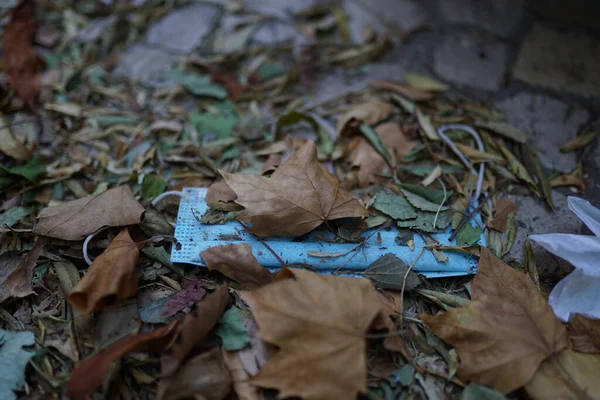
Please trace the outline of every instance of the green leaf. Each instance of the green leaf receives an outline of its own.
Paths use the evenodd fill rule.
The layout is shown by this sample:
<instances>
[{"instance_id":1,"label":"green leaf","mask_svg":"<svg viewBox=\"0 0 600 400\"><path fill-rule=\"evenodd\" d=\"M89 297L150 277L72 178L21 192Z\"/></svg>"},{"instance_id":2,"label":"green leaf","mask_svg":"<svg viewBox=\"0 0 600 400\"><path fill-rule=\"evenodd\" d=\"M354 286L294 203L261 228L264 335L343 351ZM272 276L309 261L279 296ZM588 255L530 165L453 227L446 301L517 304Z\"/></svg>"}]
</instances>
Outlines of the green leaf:
<instances>
[{"instance_id":1,"label":"green leaf","mask_svg":"<svg viewBox=\"0 0 600 400\"><path fill-rule=\"evenodd\" d=\"M531 176L524 166L504 145L498 144L503 155L508 163L509 170L515 174L518 178L527 183L530 189L536 196L541 197L537 186L533 180Z\"/></svg>"},{"instance_id":2,"label":"green leaf","mask_svg":"<svg viewBox=\"0 0 600 400\"><path fill-rule=\"evenodd\" d=\"M555 209L552 196L552 188L548 179L545 175L540 161L536 153L528 145L528 151L538 179L545 199L547 203L552 210L556 210Z\"/></svg>"},{"instance_id":3,"label":"green leaf","mask_svg":"<svg viewBox=\"0 0 600 400\"><path fill-rule=\"evenodd\" d=\"M424 132L428 139L435 141L441 139L437 133L431 121L431 117L423 114L417 107L417 117L419 124Z\"/></svg>"},{"instance_id":4,"label":"green leaf","mask_svg":"<svg viewBox=\"0 0 600 400\"><path fill-rule=\"evenodd\" d=\"M430 77L417 73L406 72L404 75L404 82L411 87L426 91L435 92L442 92L448 90L449 86Z\"/></svg>"},{"instance_id":5,"label":"green leaf","mask_svg":"<svg viewBox=\"0 0 600 400\"><path fill-rule=\"evenodd\" d=\"M482 230L478 225L474 226L469 223L465 223L458 232L456 236L456 244L460 246L460 245L464 245L469 246L475 244L481 238Z\"/></svg>"},{"instance_id":6,"label":"green leaf","mask_svg":"<svg viewBox=\"0 0 600 400\"><path fill-rule=\"evenodd\" d=\"M383 256L375 261L363 272L363 276L368 278L373 282L376 287L384 289L401 290L403 285L404 277L408 268L404 261L393 254L390 253ZM411 290L419 285L420 281L417 274L411 271L410 271L406 280L406 290Z\"/></svg>"},{"instance_id":7,"label":"green leaf","mask_svg":"<svg viewBox=\"0 0 600 400\"><path fill-rule=\"evenodd\" d=\"M364 123L360 125L359 129L361 132L386 161L390 166L394 165L392 157L388 149L383 142L377 133L370 125Z\"/></svg>"},{"instance_id":8,"label":"green leaf","mask_svg":"<svg viewBox=\"0 0 600 400\"><path fill-rule=\"evenodd\" d=\"M403 221L397 221L398 227L416 229L426 232L437 232L444 229L451 222L451 211L443 211L439 213L435 227L433 226L436 214L433 212L417 211L417 218L415 219Z\"/></svg>"},{"instance_id":9,"label":"green leaf","mask_svg":"<svg viewBox=\"0 0 600 400\"><path fill-rule=\"evenodd\" d=\"M518 225L514 211L509 214L507 221L506 240L502 249L502 257L509 253L513 246L516 239L518 229Z\"/></svg>"},{"instance_id":10,"label":"green leaf","mask_svg":"<svg viewBox=\"0 0 600 400\"><path fill-rule=\"evenodd\" d=\"M496 257L500 258L502 255L502 242L501 233L497 231L493 230L489 230L488 233L487 247Z\"/></svg>"},{"instance_id":11,"label":"green leaf","mask_svg":"<svg viewBox=\"0 0 600 400\"><path fill-rule=\"evenodd\" d=\"M23 177L29 181L34 182L37 177L46 170L46 166L43 164L43 160L39 157L34 157L32 160L28 161L25 165L17 167L7 168L0 166L0 171L8 174ZM10 179L10 177L6 177L4 178Z\"/></svg>"},{"instance_id":12,"label":"green leaf","mask_svg":"<svg viewBox=\"0 0 600 400\"><path fill-rule=\"evenodd\" d=\"M201 76L186 73L178 69L173 69L166 72L166 79L178 83L197 96L202 96L214 98L222 101L228 97L227 91L220 86L212 82L211 78L208 76Z\"/></svg>"},{"instance_id":13,"label":"green leaf","mask_svg":"<svg viewBox=\"0 0 600 400\"><path fill-rule=\"evenodd\" d=\"M26 346L34 346L35 340L33 332L26 331L14 332L0 329L0 397L4 400L17 400L14 390L19 389L25 382L25 370L30 358L35 354L22 348Z\"/></svg>"},{"instance_id":14,"label":"green leaf","mask_svg":"<svg viewBox=\"0 0 600 400\"><path fill-rule=\"evenodd\" d=\"M486 129L501 135L509 139L511 139L519 143L526 143L527 139L527 134L513 126L505 122L495 121L477 121L475 125L477 127Z\"/></svg>"},{"instance_id":15,"label":"green leaf","mask_svg":"<svg viewBox=\"0 0 600 400\"><path fill-rule=\"evenodd\" d=\"M414 219L417 217L417 213L408 201L404 197L389 193L380 192L375 197L372 207L377 210L395 219L404 220Z\"/></svg>"},{"instance_id":16,"label":"green leaf","mask_svg":"<svg viewBox=\"0 0 600 400\"><path fill-rule=\"evenodd\" d=\"M190 113L190 120L193 125L202 138L211 138L211 140L228 138L232 136L233 130L238 122L237 112L235 110L234 106L228 101L211 103L211 106L216 112L194 112Z\"/></svg>"},{"instance_id":17,"label":"green leaf","mask_svg":"<svg viewBox=\"0 0 600 400\"><path fill-rule=\"evenodd\" d=\"M393 373L391 377L392 382L396 384L398 383L404 387L408 387L412 384L414 377L415 369L412 364L406 364L401 368Z\"/></svg>"},{"instance_id":18,"label":"green leaf","mask_svg":"<svg viewBox=\"0 0 600 400\"><path fill-rule=\"evenodd\" d=\"M425 211L437 212L439 209L443 211L448 209L448 207L444 206L440 208L441 202L437 204L429 201L426 199L407 190L402 190L402 192L411 205L420 210Z\"/></svg>"},{"instance_id":19,"label":"green leaf","mask_svg":"<svg viewBox=\"0 0 600 400\"><path fill-rule=\"evenodd\" d=\"M94 117L94 119L99 128L101 129L116 125L121 125L132 126L137 124L137 118L129 116L123 115L99 115Z\"/></svg>"},{"instance_id":20,"label":"green leaf","mask_svg":"<svg viewBox=\"0 0 600 400\"><path fill-rule=\"evenodd\" d=\"M232 307L225 312L219 321L217 326L215 329L215 334L220 337L223 343L223 346L226 350L231 351L239 350L245 347L250 341L242 316L239 309L235 307Z\"/></svg>"},{"instance_id":21,"label":"green leaf","mask_svg":"<svg viewBox=\"0 0 600 400\"><path fill-rule=\"evenodd\" d=\"M257 71L262 81L265 81L274 78L278 77L286 73L286 69L280 64L267 61L260 65Z\"/></svg>"},{"instance_id":22,"label":"green leaf","mask_svg":"<svg viewBox=\"0 0 600 400\"><path fill-rule=\"evenodd\" d=\"M0 228L5 226L12 227L17 223L23 218L31 214L31 209L27 208L19 206L20 207L13 207L1 214L0 215Z\"/></svg>"},{"instance_id":23,"label":"green leaf","mask_svg":"<svg viewBox=\"0 0 600 400\"><path fill-rule=\"evenodd\" d=\"M46 262L36 267L32 276L32 280L31 281L32 285L34 285L45 275L48 270L50 266L50 262Z\"/></svg>"},{"instance_id":24,"label":"green leaf","mask_svg":"<svg viewBox=\"0 0 600 400\"><path fill-rule=\"evenodd\" d=\"M319 128L319 126L315 119L309 115L304 113L295 111L292 111L279 117L275 128L276 134L280 133L283 128L292 125L296 124L302 121L308 122L313 128L316 132Z\"/></svg>"},{"instance_id":25,"label":"green leaf","mask_svg":"<svg viewBox=\"0 0 600 400\"><path fill-rule=\"evenodd\" d=\"M435 189L430 187L426 187L418 184L413 184L404 183L400 184L401 188L420 196L433 203L440 204L444 201L444 197L447 201L453 194L453 191L446 191L446 195L444 196L444 191L439 189Z\"/></svg>"},{"instance_id":26,"label":"green leaf","mask_svg":"<svg viewBox=\"0 0 600 400\"><path fill-rule=\"evenodd\" d=\"M425 177L429 175L438 165L429 164L427 165L417 165L405 166L398 168L401 170L412 174L421 177ZM440 165L444 174L451 174L463 171L463 169L461 166L449 165Z\"/></svg>"},{"instance_id":27,"label":"green leaf","mask_svg":"<svg viewBox=\"0 0 600 400\"><path fill-rule=\"evenodd\" d=\"M152 174L145 176L142 185L141 194L143 200L153 199L164 192L167 186L167 182L162 178Z\"/></svg>"},{"instance_id":28,"label":"green leaf","mask_svg":"<svg viewBox=\"0 0 600 400\"><path fill-rule=\"evenodd\" d=\"M475 384L471 384L464 390L459 400L506 400L506 397L500 393L490 388L483 386Z\"/></svg>"}]
</instances>

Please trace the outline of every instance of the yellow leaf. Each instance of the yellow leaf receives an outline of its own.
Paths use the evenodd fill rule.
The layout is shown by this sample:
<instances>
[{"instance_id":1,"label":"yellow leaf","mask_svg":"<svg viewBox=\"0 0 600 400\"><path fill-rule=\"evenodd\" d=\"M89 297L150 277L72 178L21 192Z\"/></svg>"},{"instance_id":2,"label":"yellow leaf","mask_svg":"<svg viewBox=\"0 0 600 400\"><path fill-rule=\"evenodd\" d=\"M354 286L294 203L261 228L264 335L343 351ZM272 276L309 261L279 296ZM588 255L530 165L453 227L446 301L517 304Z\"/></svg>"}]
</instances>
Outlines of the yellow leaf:
<instances>
[{"instance_id":1,"label":"yellow leaf","mask_svg":"<svg viewBox=\"0 0 600 400\"><path fill-rule=\"evenodd\" d=\"M536 286L528 276L511 268L497 258L486 248L482 247L478 271L473 281L473 291L471 304L467 307L452 309L439 316L422 315L422 320L442 339L455 347L461 360L458 372L459 379L492 387L504 394L508 393L524 385L531 379L542 362L567 346L568 342L565 328L556 317L544 298L539 293Z\"/></svg>"},{"instance_id":2,"label":"yellow leaf","mask_svg":"<svg viewBox=\"0 0 600 400\"><path fill-rule=\"evenodd\" d=\"M264 340L279 347L279 351L263 366L251 382L259 386L279 389L281 398L299 396L306 400L321 399L355 399L358 392L366 392L367 375L366 368L366 344L363 335L371 326L377 317L381 315L382 307L375 290L368 280L336 276L319 275L305 270L291 269L285 273L291 273L298 279L277 281L260 289L242 294L242 298L249 304L259 326L259 336Z\"/></svg>"},{"instance_id":3,"label":"yellow leaf","mask_svg":"<svg viewBox=\"0 0 600 400\"><path fill-rule=\"evenodd\" d=\"M426 91L435 92L442 92L448 90L448 85L442 83L434 79L424 75L418 73L414 73L406 72L404 75L404 80L407 85L414 88Z\"/></svg>"},{"instance_id":4,"label":"yellow leaf","mask_svg":"<svg viewBox=\"0 0 600 400\"><path fill-rule=\"evenodd\" d=\"M337 126L338 133L342 133L345 129L352 121L357 122L353 125L357 126L364 122L370 125L374 125L388 118L393 110L393 106L389 103L383 101L375 98L363 103L352 107L343 115L342 115L338 121Z\"/></svg>"}]
</instances>

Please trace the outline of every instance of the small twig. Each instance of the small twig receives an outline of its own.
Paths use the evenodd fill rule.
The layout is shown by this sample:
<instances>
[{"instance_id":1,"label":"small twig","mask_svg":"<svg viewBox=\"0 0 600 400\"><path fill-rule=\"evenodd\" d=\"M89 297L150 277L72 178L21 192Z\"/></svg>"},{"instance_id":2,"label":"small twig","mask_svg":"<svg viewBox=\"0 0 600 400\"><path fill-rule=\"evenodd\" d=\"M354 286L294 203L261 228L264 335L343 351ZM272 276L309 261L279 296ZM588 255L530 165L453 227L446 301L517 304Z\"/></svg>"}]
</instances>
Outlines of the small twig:
<instances>
[{"instance_id":1,"label":"small twig","mask_svg":"<svg viewBox=\"0 0 600 400\"><path fill-rule=\"evenodd\" d=\"M478 207L468 214L464 213L462 218L459 224L455 230L451 235L449 238L449 241L452 241L455 237L458 232L466 222L470 219L479 211L483 204L479 204Z\"/></svg>"},{"instance_id":2,"label":"small twig","mask_svg":"<svg viewBox=\"0 0 600 400\"><path fill-rule=\"evenodd\" d=\"M238 222L244 229L244 231L252 235L275 257L279 261L282 266L282 268L286 268L288 266L283 260L263 239L256 235L251 233L247 230L248 228L242 222L238 221Z\"/></svg>"}]
</instances>

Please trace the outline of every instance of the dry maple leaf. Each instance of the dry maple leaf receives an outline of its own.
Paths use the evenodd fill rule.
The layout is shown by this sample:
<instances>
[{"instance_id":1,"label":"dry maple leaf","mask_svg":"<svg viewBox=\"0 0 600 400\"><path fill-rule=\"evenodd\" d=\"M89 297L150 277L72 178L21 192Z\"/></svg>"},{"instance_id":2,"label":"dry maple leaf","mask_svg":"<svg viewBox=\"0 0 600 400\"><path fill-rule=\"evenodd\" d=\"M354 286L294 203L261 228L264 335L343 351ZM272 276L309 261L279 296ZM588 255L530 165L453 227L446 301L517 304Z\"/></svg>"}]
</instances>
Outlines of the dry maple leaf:
<instances>
[{"instance_id":1,"label":"dry maple leaf","mask_svg":"<svg viewBox=\"0 0 600 400\"><path fill-rule=\"evenodd\" d=\"M337 125L337 131L341 134L349 125L356 126L363 122L368 124L373 125L388 118L391 114L393 110L393 106L389 103L381 100L377 98L373 98L367 102L353 106L343 115L339 119Z\"/></svg>"},{"instance_id":2,"label":"dry maple leaf","mask_svg":"<svg viewBox=\"0 0 600 400\"><path fill-rule=\"evenodd\" d=\"M499 199L496 203L494 218L490 220L487 224L488 227L497 231L502 232L506 232L507 221L510 214L516 212L517 207L511 200L507 199Z\"/></svg>"},{"instance_id":3,"label":"dry maple leaf","mask_svg":"<svg viewBox=\"0 0 600 400\"><path fill-rule=\"evenodd\" d=\"M204 339L220 319L228 303L228 291L227 286L220 286L212 293L207 296L201 301L197 303L195 308L186 316L178 327L174 341L167 349L162 359L162 370L163 376L170 376L175 373L194 347Z\"/></svg>"},{"instance_id":4,"label":"dry maple leaf","mask_svg":"<svg viewBox=\"0 0 600 400\"><path fill-rule=\"evenodd\" d=\"M133 296L137 293L138 281L137 265L139 260L139 251L138 244L133 241L126 227L114 238L102 254L95 259L82 279L78 282L69 296L68 300L76 310L86 315Z\"/></svg>"},{"instance_id":5,"label":"dry maple leaf","mask_svg":"<svg viewBox=\"0 0 600 400\"><path fill-rule=\"evenodd\" d=\"M375 182L378 174L385 173L389 168L388 164L375 148L363 136L355 136L348 147L348 159L354 167L359 167L358 176L359 186L366 187ZM410 152L415 145L415 143L407 139L404 135L399 125L394 122L379 124L375 129L379 135L383 143L393 154L395 160L400 160Z\"/></svg>"},{"instance_id":6,"label":"dry maple leaf","mask_svg":"<svg viewBox=\"0 0 600 400\"><path fill-rule=\"evenodd\" d=\"M251 246L246 243L239 243L213 247L203 251L200 255L209 270L215 270L243 286L245 290L251 290L265 285L271 282L274 278L270 271L261 265L252 253Z\"/></svg>"},{"instance_id":7,"label":"dry maple leaf","mask_svg":"<svg viewBox=\"0 0 600 400\"><path fill-rule=\"evenodd\" d=\"M246 208L237 218L251 224L250 232L262 236L276 235L283 236L299 236L309 232L325 221L353 217L366 217L369 213L351 194L341 188L338 181L317 161L317 147L313 141L308 141L277 169L270 178L255 175L233 174L221 171L227 184L238 196L236 202Z\"/></svg>"},{"instance_id":8,"label":"dry maple leaf","mask_svg":"<svg viewBox=\"0 0 600 400\"><path fill-rule=\"evenodd\" d=\"M232 352L224 351L224 359L232 377L234 390L239 400L261 400L265 397L260 393L261 389L250 384L250 376L244 368L239 351Z\"/></svg>"},{"instance_id":9,"label":"dry maple leaf","mask_svg":"<svg viewBox=\"0 0 600 400\"><path fill-rule=\"evenodd\" d=\"M2 61L3 69L7 75L9 82L16 93L27 105L36 114L36 103L40 90L40 78L38 72L38 62L33 46L36 31L35 12L35 2L32 0L22 0L13 11L11 21L4 30L2 42L3 48L3 57Z\"/></svg>"},{"instance_id":10,"label":"dry maple leaf","mask_svg":"<svg viewBox=\"0 0 600 400\"><path fill-rule=\"evenodd\" d=\"M206 196L206 203L212 208L219 210L226 211L231 211L240 210L243 208L235 203L237 196L233 190L223 181L219 181L214 183L208 188Z\"/></svg>"},{"instance_id":11,"label":"dry maple leaf","mask_svg":"<svg viewBox=\"0 0 600 400\"><path fill-rule=\"evenodd\" d=\"M259 326L259 336L264 340L279 347L279 351L265 364L251 382L259 386L280 389L280 397L299 396L307 400L316 399L354 399L358 392L366 392L366 344L363 334L370 329L383 309L369 280L335 276L320 275L300 269L289 269L286 274L292 273L297 279L278 281L254 291L242 293L242 299L248 303Z\"/></svg>"},{"instance_id":12,"label":"dry maple leaf","mask_svg":"<svg viewBox=\"0 0 600 400\"><path fill-rule=\"evenodd\" d=\"M556 399L565 400L592 400L600 398L600 380L597 373L600 369L600 355L578 353L568 348L544 361L535 375L525 386L529 399L538 400Z\"/></svg>"},{"instance_id":13,"label":"dry maple leaf","mask_svg":"<svg viewBox=\"0 0 600 400\"><path fill-rule=\"evenodd\" d=\"M128 336L101 350L89 358L78 363L71 374L71 378L68 385L68 395L71 400L88 400L91 395L100 384L104 376L114 361L120 358L127 353L149 351L160 352L172 341L175 333L175 329L180 321L173 321L173 322L152 332L139 334Z\"/></svg>"},{"instance_id":14,"label":"dry maple leaf","mask_svg":"<svg viewBox=\"0 0 600 400\"><path fill-rule=\"evenodd\" d=\"M574 351L586 353L600 353L600 320L592 320L580 314L575 314L570 324L567 328L569 338L571 342L572 348Z\"/></svg>"},{"instance_id":15,"label":"dry maple leaf","mask_svg":"<svg viewBox=\"0 0 600 400\"><path fill-rule=\"evenodd\" d=\"M141 222L145 209L134 197L129 186L120 186L97 195L79 199L55 206L43 209L38 216L33 230L35 234L66 240L81 240L90 234L95 232L99 229L106 226L115 227L138 224Z\"/></svg>"},{"instance_id":16,"label":"dry maple leaf","mask_svg":"<svg viewBox=\"0 0 600 400\"><path fill-rule=\"evenodd\" d=\"M172 376L160 380L158 391L157 400L175 400L183 398L200 398L204 400L222 400L231 392L232 382L232 377L225 363L223 351L219 346L194 357L189 360Z\"/></svg>"},{"instance_id":17,"label":"dry maple leaf","mask_svg":"<svg viewBox=\"0 0 600 400\"><path fill-rule=\"evenodd\" d=\"M461 361L458 372L459 379L492 387L505 394L522 386L531 379L542 362L568 345L566 329L555 316L551 308L528 276L511 268L498 259L487 248L482 247L478 270L473 282L473 294L470 306L451 310L439 316L422 315L422 320L442 339L456 348Z\"/></svg>"}]
</instances>

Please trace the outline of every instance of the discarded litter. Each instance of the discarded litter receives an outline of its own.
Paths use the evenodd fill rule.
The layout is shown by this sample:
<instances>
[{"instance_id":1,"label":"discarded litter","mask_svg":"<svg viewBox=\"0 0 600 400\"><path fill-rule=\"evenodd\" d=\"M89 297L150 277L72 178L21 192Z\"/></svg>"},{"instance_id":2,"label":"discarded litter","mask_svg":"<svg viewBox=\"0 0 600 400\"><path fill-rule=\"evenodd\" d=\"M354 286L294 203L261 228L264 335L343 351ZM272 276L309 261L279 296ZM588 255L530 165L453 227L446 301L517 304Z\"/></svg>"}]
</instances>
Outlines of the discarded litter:
<instances>
[{"instance_id":1,"label":"discarded litter","mask_svg":"<svg viewBox=\"0 0 600 400\"><path fill-rule=\"evenodd\" d=\"M335 239L330 232L317 230L308 235L304 241L298 241L288 238L267 238L259 240L252 234L248 234L240 224L234 221L216 225L203 224L197 218L209 209L205 199L207 188L183 188L175 230L175 236L182 246L172 250L171 262L205 266L199 254L208 248L235 243L248 243L252 248L252 253L261 264L271 270L283 267L278 257L287 265L310 265L321 273L342 273L352 275L366 270L369 265L385 254L392 253L409 264L417 257L421 249L427 245L419 235L414 235L414 249L397 243L398 229L394 227L382 229L378 231L372 230L363 233L364 242L360 243L332 243L327 239ZM466 275L476 273L477 259L467 254L447 251L447 261L442 262L437 260L431 251L425 251L415 262L413 270L427 277L442 277ZM429 235L443 245L456 245L453 241L448 240L452 232L448 231ZM483 234L477 243L486 245Z\"/></svg>"}]
</instances>

